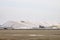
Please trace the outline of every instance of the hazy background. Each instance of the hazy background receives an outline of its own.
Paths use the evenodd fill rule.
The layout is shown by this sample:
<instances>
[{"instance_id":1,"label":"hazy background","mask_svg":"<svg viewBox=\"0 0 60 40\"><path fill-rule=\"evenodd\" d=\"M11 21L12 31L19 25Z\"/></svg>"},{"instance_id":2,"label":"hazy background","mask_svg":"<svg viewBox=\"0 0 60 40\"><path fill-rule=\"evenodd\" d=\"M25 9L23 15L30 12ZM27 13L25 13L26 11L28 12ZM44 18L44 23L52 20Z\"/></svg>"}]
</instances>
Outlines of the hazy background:
<instances>
[{"instance_id":1,"label":"hazy background","mask_svg":"<svg viewBox=\"0 0 60 40\"><path fill-rule=\"evenodd\" d=\"M0 24L2 24L6 22L7 21L11 20L16 21L20 21L21 20L34 22L41 23L39 22L43 23L47 23L52 24L60 23L60 0L0 0Z\"/></svg>"}]
</instances>

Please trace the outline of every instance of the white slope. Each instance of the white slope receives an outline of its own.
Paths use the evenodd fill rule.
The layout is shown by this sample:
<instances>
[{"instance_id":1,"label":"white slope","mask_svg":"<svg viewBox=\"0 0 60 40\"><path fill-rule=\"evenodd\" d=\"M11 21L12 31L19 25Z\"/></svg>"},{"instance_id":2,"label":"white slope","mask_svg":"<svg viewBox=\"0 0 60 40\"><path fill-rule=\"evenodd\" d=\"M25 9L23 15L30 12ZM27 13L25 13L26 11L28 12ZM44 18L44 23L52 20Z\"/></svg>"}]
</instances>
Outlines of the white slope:
<instances>
[{"instance_id":1,"label":"white slope","mask_svg":"<svg viewBox=\"0 0 60 40\"><path fill-rule=\"evenodd\" d=\"M5 23L4 22L3 27L11 27L15 29L31 29L35 27L37 26L33 24L28 23L30 24L23 22L18 22L20 23L13 21L9 21Z\"/></svg>"}]
</instances>

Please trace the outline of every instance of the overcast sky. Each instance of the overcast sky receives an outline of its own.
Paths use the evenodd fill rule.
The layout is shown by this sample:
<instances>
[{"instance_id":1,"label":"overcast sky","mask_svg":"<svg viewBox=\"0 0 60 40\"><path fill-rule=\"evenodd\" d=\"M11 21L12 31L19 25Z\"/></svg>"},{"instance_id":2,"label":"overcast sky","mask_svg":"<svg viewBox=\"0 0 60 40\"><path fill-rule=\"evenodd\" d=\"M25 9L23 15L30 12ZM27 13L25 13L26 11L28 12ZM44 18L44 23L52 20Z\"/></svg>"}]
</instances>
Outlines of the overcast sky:
<instances>
[{"instance_id":1,"label":"overcast sky","mask_svg":"<svg viewBox=\"0 0 60 40\"><path fill-rule=\"evenodd\" d=\"M13 20L18 21L22 20L29 21L33 22L31 21L36 22L42 22L55 23L60 23L60 0L0 0L0 24L2 24L7 21L11 20L15 21Z\"/></svg>"}]
</instances>

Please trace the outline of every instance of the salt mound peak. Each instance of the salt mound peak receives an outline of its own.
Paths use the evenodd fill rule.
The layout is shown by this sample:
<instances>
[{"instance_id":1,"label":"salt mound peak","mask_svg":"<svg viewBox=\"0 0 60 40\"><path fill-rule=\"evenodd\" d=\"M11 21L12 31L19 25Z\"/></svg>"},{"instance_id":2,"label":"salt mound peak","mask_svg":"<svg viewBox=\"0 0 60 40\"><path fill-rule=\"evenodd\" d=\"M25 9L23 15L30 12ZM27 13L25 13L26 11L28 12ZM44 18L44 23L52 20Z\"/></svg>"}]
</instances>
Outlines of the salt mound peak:
<instances>
[{"instance_id":1,"label":"salt mound peak","mask_svg":"<svg viewBox=\"0 0 60 40\"><path fill-rule=\"evenodd\" d=\"M28 22L23 21L19 22L13 21L8 21L2 25L5 27L13 27L15 29L27 29L25 28L29 29L37 26L33 24Z\"/></svg>"}]
</instances>

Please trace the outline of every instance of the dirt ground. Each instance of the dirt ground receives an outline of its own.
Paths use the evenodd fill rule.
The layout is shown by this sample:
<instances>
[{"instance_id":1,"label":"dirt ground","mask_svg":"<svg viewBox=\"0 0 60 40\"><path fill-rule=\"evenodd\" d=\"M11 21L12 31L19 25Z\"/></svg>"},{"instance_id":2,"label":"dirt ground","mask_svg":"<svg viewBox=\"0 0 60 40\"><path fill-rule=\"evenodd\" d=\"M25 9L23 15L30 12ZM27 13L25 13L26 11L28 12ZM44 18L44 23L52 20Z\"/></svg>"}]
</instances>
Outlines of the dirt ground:
<instances>
[{"instance_id":1,"label":"dirt ground","mask_svg":"<svg viewBox=\"0 0 60 40\"><path fill-rule=\"evenodd\" d=\"M0 30L0 40L60 40L60 30Z\"/></svg>"}]
</instances>

